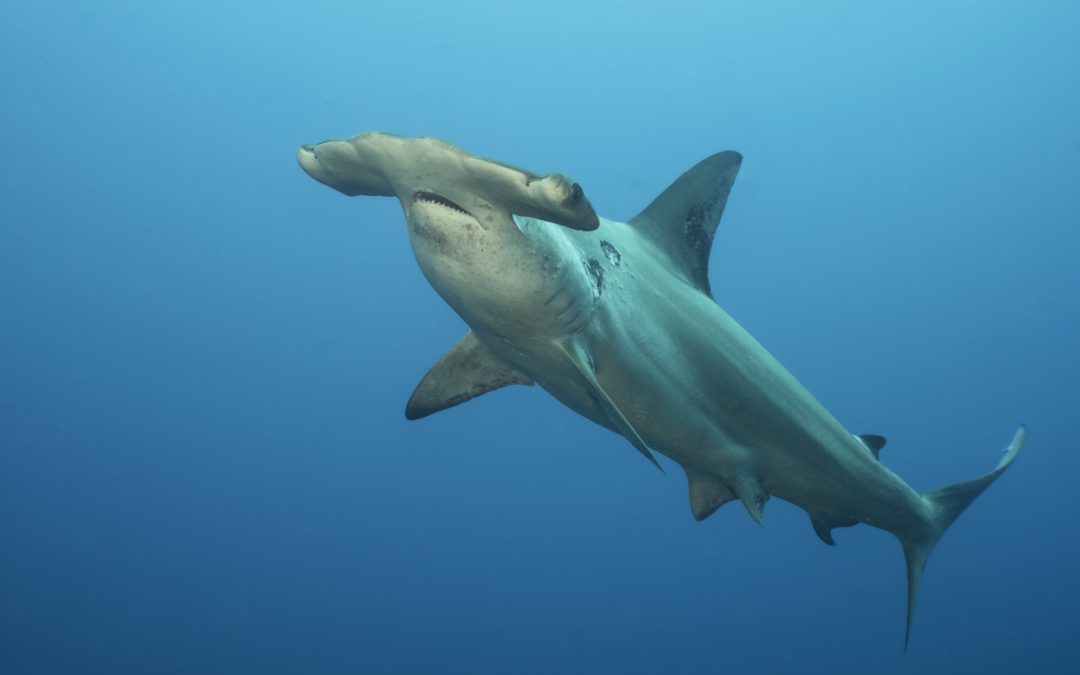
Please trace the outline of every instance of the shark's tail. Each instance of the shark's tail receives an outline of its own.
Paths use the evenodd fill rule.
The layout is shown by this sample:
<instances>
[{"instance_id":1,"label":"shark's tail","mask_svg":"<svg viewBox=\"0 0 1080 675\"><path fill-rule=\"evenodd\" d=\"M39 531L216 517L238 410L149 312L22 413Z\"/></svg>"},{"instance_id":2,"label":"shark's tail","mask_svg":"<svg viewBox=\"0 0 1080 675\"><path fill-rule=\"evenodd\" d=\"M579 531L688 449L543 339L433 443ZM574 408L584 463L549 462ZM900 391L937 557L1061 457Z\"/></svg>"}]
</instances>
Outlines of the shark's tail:
<instances>
[{"instance_id":1,"label":"shark's tail","mask_svg":"<svg viewBox=\"0 0 1080 675\"><path fill-rule=\"evenodd\" d=\"M921 577L930 552L947 529L972 502L1009 467L1021 450L1026 434L1026 428L1020 425L996 468L984 476L929 492L923 495L929 509L928 526L919 531L897 534L904 549L907 567L908 589L905 646L906 652Z\"/></svg>"}]
</instances>

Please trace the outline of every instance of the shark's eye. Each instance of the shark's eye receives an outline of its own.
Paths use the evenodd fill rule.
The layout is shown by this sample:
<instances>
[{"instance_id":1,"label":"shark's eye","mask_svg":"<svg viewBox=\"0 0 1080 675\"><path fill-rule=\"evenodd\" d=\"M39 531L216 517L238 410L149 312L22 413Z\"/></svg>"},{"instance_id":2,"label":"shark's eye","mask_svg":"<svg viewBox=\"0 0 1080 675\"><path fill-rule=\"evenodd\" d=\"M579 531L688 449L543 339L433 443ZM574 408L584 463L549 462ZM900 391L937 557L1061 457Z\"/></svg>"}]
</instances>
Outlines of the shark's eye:
<instances>
[{"instance_id":1,"label":"shark's eye","mask_svg":"<svg viewBox=\"0 0 1080 675\"><path fill-rule=\"evenodd\" d=\"M570 198L573 203L577 204L583 199L584 195L582 189L578 183L574 183L571 187L570 194Z\"/></svg>"}]
</instances>

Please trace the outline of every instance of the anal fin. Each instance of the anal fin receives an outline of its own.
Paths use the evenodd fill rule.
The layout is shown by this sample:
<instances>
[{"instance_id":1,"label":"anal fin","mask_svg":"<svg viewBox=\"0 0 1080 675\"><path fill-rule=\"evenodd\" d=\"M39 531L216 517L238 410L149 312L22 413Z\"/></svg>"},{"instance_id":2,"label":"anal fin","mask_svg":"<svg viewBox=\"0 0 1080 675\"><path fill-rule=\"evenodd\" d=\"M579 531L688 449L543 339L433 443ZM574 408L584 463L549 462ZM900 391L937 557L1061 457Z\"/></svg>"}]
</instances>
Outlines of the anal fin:
<instances>
[{"instance_id":1,"label":"anal fin","mask_svg":"<svg viewBox=\"0 0 1080 675\"><path fill-rule=\"evenodd\" d=\"M636 430L603 388L597 379L589 360L581 348L574 343L560 343L560 347L581 377L583 384L596 403L603 411L612 425L647 459L663 473L664 470Z\"/></svg>"},{"instance_id":2,"label":"anal fin","mask_svg":"<svg viewBox=\"0 0 1080 675\"><path fill-rule=\"evenodd\" d=\"M415 420L459 404L486 393L512 384L533 385L533 380L510 365L483 345L471 330L432 367L417 386L407 404L405 414L407 419Z\"/></svg>"},{"instance_id":3,"label":"anal fin","mask_svg":"<svg viewBox=\"0 0 1080 675\"><path fill-rule=\"evenodd\" d=\"M850 527L858 524L858 521L844 518L840 518L821 515L809 514L812 525L815 532L824 543L830 546L835 546L836 543L831 534L832 529L839 527Z\"/></svg>"}]
</instances>

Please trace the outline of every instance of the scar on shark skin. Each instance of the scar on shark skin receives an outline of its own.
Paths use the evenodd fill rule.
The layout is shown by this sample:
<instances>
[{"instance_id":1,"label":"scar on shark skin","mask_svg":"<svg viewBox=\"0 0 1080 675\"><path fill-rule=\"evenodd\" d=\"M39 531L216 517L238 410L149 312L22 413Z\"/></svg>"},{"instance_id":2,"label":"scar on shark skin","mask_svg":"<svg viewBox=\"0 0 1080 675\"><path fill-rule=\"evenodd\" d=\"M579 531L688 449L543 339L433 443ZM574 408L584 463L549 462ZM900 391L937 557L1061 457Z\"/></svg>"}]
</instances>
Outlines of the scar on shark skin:
<instances>
[{"instance_id":1,"label":"scar on shark skin","mask_svg":"<svg viewBox=\"0 0 1080 675\"><path fill-rule=\"evenodd\" d=\"M884 436L850 433L759 343L713 300L708 273L709 251L743 158L732 150L711 155L688 170L627 223L598 217L580 184L561 174L536 175L500 162L475 157L444 141L371 132L348 139L300 147L297 160L310 177L347 195L400 196L417 263L433 287L467 323L469 332L424 375L405 408L408 419L419 419L506 386L538 384L568 408L624 437L650 463L663 470L656 453L666 457L686 472L692 517L702 521L726 503L738 501L759 524L770 496L793 503L807 513L814 531L825 544L834 545L832 530L864 523L894 534L903 546L907 570L906 650L922 573L932 548L963 511L1013 464L1027 433L1021 425L995 468L981 477L920 494L879 462ZM631 259L634 274L609 275ZM483 230L466 231L463 221L483 223Z\"/></svg>"},{"instance_id":2,"label":"scar on shark skin","mask_svg":"<svg viewBox=\"0 0 1080 675\"><path fill-rule=\"evenodd\" d=\"M597 296L601 295L603 291L604 277L604 270L600 262L595 259L588 259L585 264L586 270L591 280Z\"/></svg>"},{"instance_id":3,"label":"scar on shark skin","mask_svg":"<svg viewBox=\"0 0 1080 675\"><path fill-rule=\"evenodd\" d=\"M613 266L618 267L621 263L621 255L617 249L609 242L605 240L600 240L600 246L605 256Z\"/></svg>"}]
</instances>

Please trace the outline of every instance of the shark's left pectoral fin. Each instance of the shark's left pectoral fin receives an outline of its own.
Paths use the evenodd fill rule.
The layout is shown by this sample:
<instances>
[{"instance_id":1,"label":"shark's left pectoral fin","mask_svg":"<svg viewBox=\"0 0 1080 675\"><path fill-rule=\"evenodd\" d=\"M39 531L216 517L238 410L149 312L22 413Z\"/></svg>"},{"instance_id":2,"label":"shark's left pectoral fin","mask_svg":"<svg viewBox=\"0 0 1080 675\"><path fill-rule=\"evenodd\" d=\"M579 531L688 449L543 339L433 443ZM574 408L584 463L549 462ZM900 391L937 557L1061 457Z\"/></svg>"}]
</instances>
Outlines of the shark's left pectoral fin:
<instances>
[{"instance_id":1,"label":"shark's left pectoral fin","mask_svg":"<svg viewBox=\"0 0 1080 675\"><path fill-rule=\"evenodd\" d=\"M574 341L559 344L574 368L580 376L580 383L589 393L597 405L605 414L612 425L645 457L663 473L664 470L636 430L597 380L592 362L584 348Z\"/></svg>"},{"instance_id":2,"label":"shark's left pectoral fin","mask_svg":"<svg viewBox=\"0 0 1080 675\"><path fill-rule=\"evenodd\" d=\"M406 418L412 420L419 419L464 402L488 392L513 384L533 386L533 380L510 365L484 346L471 331L430 369L415 389L406 407Z\"/></svg>"}]
</instances>

